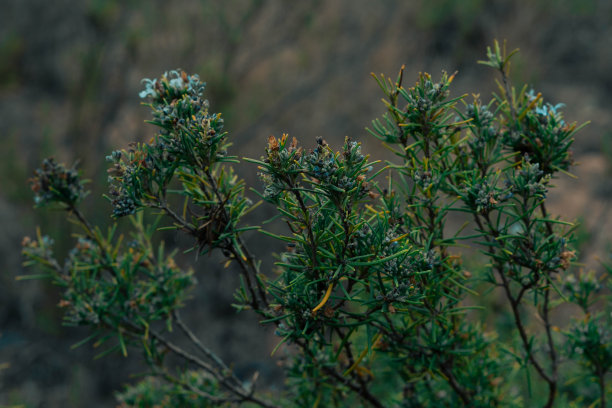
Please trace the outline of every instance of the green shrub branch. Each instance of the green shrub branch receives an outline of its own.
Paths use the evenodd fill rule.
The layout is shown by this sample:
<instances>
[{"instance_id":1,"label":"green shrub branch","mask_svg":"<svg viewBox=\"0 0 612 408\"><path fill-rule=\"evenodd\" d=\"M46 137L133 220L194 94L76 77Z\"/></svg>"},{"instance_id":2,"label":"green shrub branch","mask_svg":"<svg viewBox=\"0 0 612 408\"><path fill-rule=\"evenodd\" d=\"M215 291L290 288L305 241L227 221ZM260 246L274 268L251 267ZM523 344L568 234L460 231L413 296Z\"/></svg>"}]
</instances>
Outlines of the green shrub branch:
<instances>
[{"instance_id":1,"label":"green shrub branch","mask_svg":"<svg viewBox=\"0 0 612 408\"><path fill-rule=\"evenodd\" d=\"M185 406L340 407L357 405L378 407L501 406L605 406L612 356L609 302L601 287L611 286L610 267L602 272L575 270L576 252L572 245L575 225L550 215L545 205L553 179L573 165L571 146L579 126L565 122L561 104L553 105L528 87L514 88L509 73L512 54L496 42L481 63L499 72L498 92L485 104L476 96L449 96L454 76L443 73L438 80L421 73L412 87L404 86L404 67L395 79L373 75L384 95L386 113L367 130L397 157L389 162L374 161L349 137L337 151L320 137L310 147L287 135L269 137L261 158L245 159L257 168L263 185L258 204L245 196L245 183L231 167L240 160L233 155L221 114L211 112L200 78L177 69L145 83L142 93L158 131L148 143L136 143L108 155L111 216L131 220L131 235L126 239L112 225L107 232L90 224L80 206L87 192L77 170L47 159L31 180L36 205L62 208L83 231L65 260L55 259L50 237L24 238L25 264L38 266L61 290L66 324L89 326L95 346L107 345L101 355L139 349L152 370L147 378L117 394L121 406ZM273 325L278 341L273 353L285 353L285 387L280 392L255 388L257 378L241 379L182 321L181 310L188 307L196 281L196 272L178 265L186 258L166 249L155 236L161 230L178 230L192 238L192 246L180 249L200 255L216 251L225 256L225 266L239 271L241 283L235 294L235 308L255 312L262 325ZM272 270L262 270L262 259L244 243L247 231L265 234L285 244ZM508 319L510 331L480 321L488 292L505 296L507 310L495 319ZM252 211L263 202L275 207L287 229L275 233L250 223ZM567 327L561 327L552 311L571 304L579 313ZM183 361L182 368L169 367L167 353ZM466 222L459 228L452 227L458 218ZM482 263L468 271L466 263ZM197 272L204 284L209 277Z\"/></svg>"}]
</instances>

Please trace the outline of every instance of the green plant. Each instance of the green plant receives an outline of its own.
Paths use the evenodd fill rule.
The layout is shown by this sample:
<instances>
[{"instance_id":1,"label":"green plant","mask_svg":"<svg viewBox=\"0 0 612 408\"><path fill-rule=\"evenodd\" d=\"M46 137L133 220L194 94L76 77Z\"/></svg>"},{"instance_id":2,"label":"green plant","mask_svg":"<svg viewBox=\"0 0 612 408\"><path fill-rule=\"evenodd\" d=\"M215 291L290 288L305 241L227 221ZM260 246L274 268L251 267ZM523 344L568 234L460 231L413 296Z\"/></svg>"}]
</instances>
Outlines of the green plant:
<instances>
[{"instance_id":1,"label":"green plant","mask_svg":"<svg viewBox=\"0 0 612 408\"><path fill-rule=\"evenodd\" d=\"M275 206L288 228L283 236L249 224L247 216L257 205L245 196L245 186L230 167L239 159L228 154L229 145L220 114L211 113L198 77L178 70L146 82L141 96L148 99L158 133L149 141L109 154L109 195L115 218L130 216L133 237L126 243L113 227L107 233L89 223L78 206L86 191L75 171L48 159L32 180L36 204L59 206L84 230L63 264L54 258L49 237L24 238L25 263L45 268L53 282L63 288L62 306L68 324L89 326L98 344L109 343L106 353L141 349L151 368L151 376L117 396L123 406L291 406L317 407L362 405L380 407L462 406L483 407L532 405L554 406L556 400L605 407L606 383L612 362L608 314L593 308L601 283L592 273L572 273L572 224L548 215L545 199L553 177L573 164L570 148L578 126L566 123L558 105L546 104L539 93L511 87L508 75L510 55L496 43L482 63L500 71L499 92L485 105L477 97L469 104L464 97L448 98L453 75L443 74L438 82L423 73L412 88L403 87L403 68L395 81L374 76L386 98L387 114L373 122L370 132L398 157L385 165L362 154L360 144L347 138L338 153L319 137L311 151L299 146L295 137L270 137L261 160L246 159L257 166L265 188L259 197ZM264 325L275 325L280 347L290 344L286 392L254 392L253 383L240 378L184 324L179 311L186 305L195 281L194 271L182 269L154 238L157 230L177 229L194 238L190 249L198 254L219 251L242 276L234 307L256 312ZM479 287L504 295L514 330L498 334L477 321ZM253 229L286 243L288 249L277 256L275 271L261 271L261 261L246 247L242 234ZM585 316L563 330L555 326L551 310L575 303ZM482 247L484 274L477 277L463 267L462 252L465 246ZM172 370L165 362L168 353L183 360L187 369ZM599 392L575 394L576 384L590 384L595 379ZM198 352L179 346L172 331L177 328ZM463 216L470 222L452 231L447 220ZM577 360L584 368L565 374L559 367ZM145 213L162 214L153 223Z\"/></svg>"}]
</instances>

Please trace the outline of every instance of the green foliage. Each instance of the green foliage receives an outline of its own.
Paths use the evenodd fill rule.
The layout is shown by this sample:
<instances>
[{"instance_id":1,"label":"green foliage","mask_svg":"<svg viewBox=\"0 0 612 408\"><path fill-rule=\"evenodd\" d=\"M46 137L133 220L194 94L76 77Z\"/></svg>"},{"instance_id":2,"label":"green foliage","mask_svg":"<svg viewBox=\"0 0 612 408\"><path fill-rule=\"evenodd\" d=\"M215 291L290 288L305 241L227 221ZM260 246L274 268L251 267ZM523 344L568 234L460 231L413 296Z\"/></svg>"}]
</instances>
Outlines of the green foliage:
<instances>
[{"instance_id":1,"label":"green foliage","mask_svg":"<svg viewBox=\"0 0 612 408\"><path fill-rule=\"evenodd\" d=\"M78 206L85 193L76 171L47 160L32 182L37 204L57 203L83 231L64 263L54 259L51 238L24 239L25 262L45 268L53 282L63 288L61 303L67 324L90 326L96 344L110 344L104 353L140 349L151 368L150 376L118 395L121 406L209 406L318 407L359 405L381 407L469 406L474 407L574 404L586 402L603 408L612 359L609 313L600 311L602 280L593 272L573 272L573 224L548 215L545 201L553 178L572 164L571 145L578 126L564 122L560 104L551 105L525 86L518 91L509 84L510 55L496 43L482 63L500 71L499 91L489 103L448 95L454 76L443 73L438 81L423 73L412 88L403 86L403 67L396 79L374 76L384 93L387 112L368 130L398 157L385 165L362 154L360 144L347 137L339 152L319 137L311 150L300 146L296 138L270 136L262 158L246 160L258 166L263 185L262 200L274 206L287 226L286 233L274 233L248 224L246 215L256 207L244 194L244 184L230 167L239 160L228 154L229 145L220 114L211 113L199 77L174 70L146 83L140 97L147 98L158 133L149 141L109 154L109 195L115 218L130 217L133 231L130 241L90 225ZM255 311L263 325L273 325L279 340L273 353L282 348L290 357L285 365L287 378L284 392L255 392L253 380L239 379L215 353L203 345L179 317L195 282L193 272L176 266L175 253L166 256L163 243L153 244L157 230L177 229L194 238L190 250L203 254L217 249L242 276L234 307ZM474 290L495 290L506 299L514 333L496 333L474 318L480 294ZM274 272L260 272L261 263L242 241L243 232L255 229L286 244L286 250L278 254ZM465 246L479 247L487 260L484 282L474 279L462 261ZM550 314L554 308L574 304L585 315L561 330ZM561 366L577 362L582 371L568 381ZM596 381L600 392L577 394L577 385ZM448 221L460 215L472 221L453 231ZM166 353L182 360L184 369L173 369L166 361ZM180 346L174 328L196 351ZM147 222L146 212L161 213L156 222Z\"/></svg>"}]
</instances>

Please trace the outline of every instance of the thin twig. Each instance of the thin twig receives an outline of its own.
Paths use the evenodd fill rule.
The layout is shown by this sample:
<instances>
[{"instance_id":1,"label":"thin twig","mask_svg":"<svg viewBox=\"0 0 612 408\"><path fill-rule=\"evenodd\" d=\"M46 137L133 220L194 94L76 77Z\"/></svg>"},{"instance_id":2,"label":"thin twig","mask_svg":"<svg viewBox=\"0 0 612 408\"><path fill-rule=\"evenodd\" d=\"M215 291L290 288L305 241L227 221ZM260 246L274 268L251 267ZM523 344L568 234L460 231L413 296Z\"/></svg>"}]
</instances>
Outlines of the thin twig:
<instances>
[{"instance_id":1,"label":"thin twig","mask_svg":"<svg viewBox=\"0 0 612 408\"><path fill-rule=\"evenodd\" d=\"M603 407L602 408L606 407L606 397L605 376L606 372L605 370L601 370L598 374L598 380L600 391L600 407Z\"/></svg>"},{"instance_id":2,"label":"thin twig","mask_svg":"<svg viewBox=\"0 0 612 408\"><path fill-rule=\"evenodd\" d=\"M552 333L549 313L550 309L550 283L545 293L544 306L542 316L545 327L551 363L551 378L552 382L549 382L549 398L546 405L547 408L552 407L555 397L557 388L558 366L557 355L553 338ZM548 217L546 207L544 201L539 205L543 216L546 220ZM551 223L545 222L548 235L552 237L553 231Z\"/></svg>"},{"instance_id":3,"label":"thin twig","mask_svg":"<svg viewBox=\"0 0 612 408\"><path fill-rule=\"evenodd\" d=\"M462 401L466 406L470 406L472 401L472 396L461 387L457 380L452 372L446 365L442 364L441 369L443 373L446 377L448 383L459 396Z\"/></svg>"},{"instance_id":4,"label":"thin twig","mask_svg":"<svg viewBox=\"0 0 612 408\"><path fill-rule=\"evenodd\" d=\"M216 378L222 386L239 397L244 401L249 401L259 405L265 408L276 408L276 406L264 401L253 395L252 391L246 389L242 386L238 386L228 382L228 378L220 373L204 361L176 345L165 338L155 331L151 330L150 332L151 336L162 343L171 351L185 360L192 363L208 372Z\"/></svg>"},{"instance_id":5,"label":"thin twig","mask_svg":"<svg viewBox=\"0 0 612 408\"><path fill-rule=\"evenodd\" d=\"M155 366L153 368L155 375L163 377L167 381L174 384L178 385L203 398L211 402L220 404L225 402L229 402L227 398L219 397L203 391L189 383L181 380L166 371L168 370Z\"/></svg>"},{"instance_id":6,"label":"thin twig","mask_svg":"<svg viewBox=\"0 0 612 408\"><path fill-rule=\"evenodd\" d=\"M174 310L173 313L174 318L179 327L197 348L205 355L216 364L218 368L222 370L223 373L227 374L238 386L242 385L240 381L231 371L223 361L213 352L205 346L189 328L182 320L180 314L178 310Z\"/></svg>"},{"instance_id":7,"label":"thin twig","mask_svg":"<svg viewBox=\"0 0 612 408\"><path fill-rule=\"evenodd\" d=\"M551 380L549 383L549 397L545 407L548 408L552 407L555 399L557 387L557 357L554 342L552 336L551 326L549 318L550 285L545 291L544 300L544 308L542 317L543 317L551 362Z\"/></svg>"},{"instance_id":8,"label":"thin twig","mask_svg":"<svg viewBox=\"0 0 612 408\"><path fill-rule=\"evenodd\" d=\"M547 374L536 359L531 347L518 307L519 303L512 294L510 286L510 283L503 270L503 266L498 262L496 262L496 269L502 281L502 286L511 307L516 326L519 332L520 337L529 360L540 376L542 378L550 385L553 381ZM483 225L478 214L473 214L480 231L485 232L487 231ZM490 235L495 238L500 235L493 227L490 222L490 220L487 220ZM493 246L489 245L488 251L490 255L496 255ZM488 243L493 242L488 234L484 236Z\"/></svg>"}]
</instances>

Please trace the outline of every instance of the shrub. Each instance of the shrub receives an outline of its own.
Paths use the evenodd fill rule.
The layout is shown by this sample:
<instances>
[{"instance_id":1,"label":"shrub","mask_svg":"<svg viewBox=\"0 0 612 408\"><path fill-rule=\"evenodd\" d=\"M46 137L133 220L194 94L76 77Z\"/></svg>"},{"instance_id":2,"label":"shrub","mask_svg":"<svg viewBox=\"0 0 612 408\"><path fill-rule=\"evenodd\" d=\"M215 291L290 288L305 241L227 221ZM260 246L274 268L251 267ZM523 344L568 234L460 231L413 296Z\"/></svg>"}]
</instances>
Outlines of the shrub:
<instances>
[{"instance_id":1,"label":"shrub","mask_svg":"<svg viewBox=\"0 0 612 408\"><path fill-rule=\"evenodd\" d=\"M478 407L571 404L606 405L606 380L612 364L609 299L598 293L606 282L592 272L574 271L573 224L548 214L545 200L556 174L567 173L573 162L570 148L579 126L565 122L560 104L552 105L527 87L512 88L508 75L510 55L496 43L482 63L500 72L499 92L485 105L478 96L449 98L449 89L455 75L442 74L438 81L423 73L412 88L403 87L403 67L396 80L374 76L385 96L386 114L368 129L397 159L383 164L362 153L360 143L347 138L338 152L320 137L309 150L287 135L269 138L262 158L246 160L257 166L263 185L262 200L274 206L288 227L282 236L250 224L248 214L257 206L245 194L245 184L231 169L238 158L229 154L230 146L220 113L211 113L199 77L177 70L147 81L141 96L147 100L158 132L148 143L137 143L107 156L113 218L130 218L133 237L126 243L113 227L106 232L89 224L79 205L86 192L76 170L47 159L31 181L37 206L59 206L83 229L73 249L62 263L53 256L51 239L41 235L23 240L26 263L41 266L61 289L66 324L91 327L91 340L109 344L106 353L140 349L153 374L118 395L121 406L186 406L339 407L360 405L380 407L463 406ZM194 271L180 267L154 236L158 230L176 229L191 237L196 255L218 250L241 276L234 307L255 312L263 325L274 326L280 347L288 353L285 392L255 391L254 381L238 378L215 353L199 341L180 316L196 281ZM261 271L261 261L246 245L242 235L253 229L286 243L286 250L277 256L274 271ZM479 310L486 309L486 293L493 291L505 298L507 307L497 319L507 316L512 331L496 330L479 321ZM561 329L552 314L553 309L575 304L583 315ZM183 360L183 369L173 369L165 362L168 354ZM174 328L194 345L195 352L179 345ZM465 256L483 263L469 271L462 262ZM149 213L164 215L151 223ZM447 220L465 220L460 228ZM471 248L481 248L480 257Z\"/></svg>"}]
</instances>

